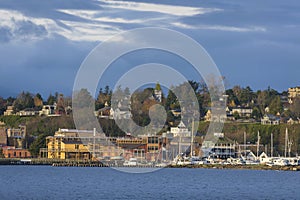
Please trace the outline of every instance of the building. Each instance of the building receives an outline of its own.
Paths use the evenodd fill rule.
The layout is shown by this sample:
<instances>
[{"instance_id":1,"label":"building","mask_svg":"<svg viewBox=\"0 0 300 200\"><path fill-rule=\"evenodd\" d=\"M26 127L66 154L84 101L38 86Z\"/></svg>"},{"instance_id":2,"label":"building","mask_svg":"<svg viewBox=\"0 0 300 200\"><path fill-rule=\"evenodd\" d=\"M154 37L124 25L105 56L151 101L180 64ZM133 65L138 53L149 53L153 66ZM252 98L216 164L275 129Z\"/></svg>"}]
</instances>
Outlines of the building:
<instances>
[{"instance_id":1,"label":"building","mask_svg":"<svg viewBox=\"0 0 300 200\"><path fill-rule=\"evenodd\" d=\"M6 147L2 147L2 152L5 158L30 158L31 156L30 152L28 150L20 148L16 148L12 146L4 146Z\"/></svg>"},{"instance_id":2,"label":"building","mask_svg":"<svg viewBox=\"0 0 300 200\"><path fill-rule=\"evenodd\" d=\"M300 88L298 85L297 87L293 87L288 89L288 100L289 104L292 104L294 99L300 97Z\"/></svg>"},{"instance_id":3,"label":"building","mask_svg":"<svg viewBox=\"0 0 300 200\"><path fill-rule=\"evenodd\" d=\"M297 87L289 88L288 91L288 96L290 99L298 97L300 97L300 88L298 85Z\"/></svg>"},{"instance_id":4,"label":"building","mask_svg":"<svg viewBox=\"0 0 300 200\"><path fill-rule=\"evenodd\" d=\"M153 95L156 101L160 103L162 102L162 92L161 87L159 83L157 83L155 88L154 91L154 95Z\"/></svg>"},{"instance_id":5,"label":"building","mask_svg":"<svg viewBox=\"0 0 300 200\"><path fill-rule=\"evenodd\" d=\"M242 107L234 107L236 108L231 108L230 114L234 115L236 113L241 117L245 117L250 118L252 114L253 110L252 108Z\"/></svg>"},{"instance_id":6,"label":"building","mask_svg":"<svg viewBox=\"0 0 300 200\"><path fill-rule=\"evenodd\" d=\"M299 124L300 123L300 119L299 118L295 119L294 119L290 117L286 122L287 124L291 125L295 124Z\"/></svg>"},{"instance_id":7,"label":"building","mask_svg":"<svg viewBox=\"0 0 300 200\"><path fill-rule=\"evenodd\" d=\"M103 160L108 160L117 157L127 160L134 158L141 162L146 160L149 161L156 161L161 158L161 154L162 140L160 136L150 136L144 135L137 137L133 137L129 136L117 138L115 137L106 137L103 135L96 133L95 136L93 131L85 130L60 129L55 132L54 136L50 136L46 138L46 148L40 149L40 157L49 159L88 160L92 159Z\"/></svg>"},{"instance_id":8,"label":"building","mask_svg":"<svg viewBox=\"0 0 300 200\"><path fill-rule=\"evenodd\" d=\"M9 138L13 138L24 139L26 136L26 126L22 125L19 125L19 128L15 129L17 128L8 128L7 131L7 137Z\"/></svg>"},{"instance_id":9,"label":"building","mask_svg":"<svg viewBox=\"0 0 300 200\"><path fill-rule=\"evenodd\" d=\"M181 121L177 127L172 127L171 126L170 131L173 135L173 137L189 137L191 136L191 132L187 129L189 128L186 128L185 124Z\"/></svg>"},{"instance_id":10,"label":"building","mask_svg":"<svg viewBox=\"0 0 300 200\"><path fill-rule=\"evenodd\" d=\"M130 97L125 96L124 99L121 100L116 103L117 107L115 108L111 107L110 110L110 118L115 119L131 119L132 115L130 109Z\"/></svg>"},{"instance_id":11,"label":"building","mask_svg":"<svg viewBox=\"0 0 300 200\"><path fill-rule=\"evenodd\" d=\"M64 129L60 129L55 132L54 136L48 136L46 139L46 144L47 148L40 150L41 157L46 157L50 159L64 159L83 160L87 160L91 159L92 154L91 154L93 150L89 149L89 145L94 142L93 139L95 140L93 131L80 130ZM87 141L86 143L83 141Z\"/></svg>"},{"instance_id":12,"label":"building","mask_svg":"<svg viewBox=\"0 0 300 200\"><path fill-rule=\"evenodd\" d=\"M181 115L181 110L179 109L173 109L175 110L171 110L172 114L176 117L182 116Z\"/></svg>"},{"instance_id":13,"label":"building","mask_svg":"<svg viewBox=\"0 0 300 200\"><path fill-rule=\"evenodd\" d=\"M234 158L237 156L236 147L237 147L235 143L231 140L229 138L225 137L224 133L214 133L214 137L218 137L217 143L215 143L211 141L208 140L203 142L202 145L201 149L203 157L204 156L210 157L221 159Z\"/></svg>"},{"instance_id":14,"label":"building","mask_svg":"<svg viewBox=\"0 0 300 200\"><path fill-rule=\"evenodd\" d=\"M205 120L205 121L209 122L213 121L214 122L219 122L224 123L227 119L227 114L225 113L219 113L219 111L215 111L215 113L216 114L212 115L212 111L209 109L206 114L204 118Z\"/></svg>"},{"instance_id":15,"label":"building","mask_svg":"<svg viewBox=\"0 0 300 200\"><path fill-rule=\"evenodd\" d=\"M168 134L170 133L172 137L168 139L170 142L169 148L167 148L169 152L169 154L171 154L172 155L168 157L174 158L178 155L182 155L183 154L187 155L191 153L190 152L192 142L191 133L182 121L181 121L177 127L172 127L170 128L170 132L166 133Z\"/></svg>"},{"instance_id":16,"label":"building","mask_svg":"<svg viewBox=\"0 0 300 200\"><path fill-rule=\"evenodd\" d=\"M43 106L41 111L39 111L39 115L42 116L48 116L55 115L56 105L45 105Z\"/></svg>"},{"instance_id":17,"label":"building","mask_svg":"<svg viewBox=\"0 0 300 200\"><path fill-rule=\"evenodd\" d=\"M265 114L263 118L261 120L261 124L266 125L279 125L280 123L280 117L275 116L271 114Z\"/></svg>"},{"instance_id":18,"label":"building","mask_svg":"<svg viewBox=\"0 0 300 200\"><path fill-rule=\"evenodd\" d=\"M14 107L12 106L7 106L6 112L5 110L4 113L5 116L14 115Z\"/></svg>"},{"instance_id":19,"label":"building","mask_svg":"<svg viewBox=\"0 0 300 200\"><path fill-rule=\"evenodd\" d=\"M17 114L17 115L22 116L34 116L39 114L39 112L31 109L24 109L26 110L19 111Z\"/></svg>"},{"instance_id":20,"label":"building","mask_svg":"<svg viewBox=\"0 0 300 200\"><path fill-rule=\"evenodd\" d=\"M96 117L103 118L109 118L110 114L111 107L109 106L107 102L105 102L105 106L94 112Z\"/></svg>"}]
</instances>

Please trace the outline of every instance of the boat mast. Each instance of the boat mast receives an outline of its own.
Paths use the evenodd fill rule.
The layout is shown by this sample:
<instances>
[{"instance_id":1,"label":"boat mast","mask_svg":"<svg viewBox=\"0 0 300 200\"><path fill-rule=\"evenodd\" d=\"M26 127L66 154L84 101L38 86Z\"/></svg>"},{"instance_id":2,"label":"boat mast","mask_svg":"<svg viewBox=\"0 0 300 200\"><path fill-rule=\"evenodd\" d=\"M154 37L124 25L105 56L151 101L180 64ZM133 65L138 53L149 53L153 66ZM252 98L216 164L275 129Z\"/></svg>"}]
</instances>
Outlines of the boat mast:
<instances>
[{"instance_id":1,"label":"boat mast","mask_svg":"<svg viewBox=\"0 0 300 200\"><path fill-rule=\"evenodd\" d=\"M96 132L96 128L94 128L93 131L93 158L94 160L96 156L95 155L95 140Z\"/></svg>"},{"instance_id":2,"label":"boat mast","mask_svg":"<svg viewBox=\"0 0 300 200\"><path fill-rule=\"evenodd\" d=\"M246 156L246 132L244 132L244 152Z\"/></svg>"},{"instance_id":3,"label":"boat mast","mask_svg":"<svg viewBox=\"0 0 300 200\"><path fill-rule=\"evenodd\" d=\"M194 131L194 117L192 120L192 124L191 137L191 145L190 152L191 150L190 155L192 158L193 154L193 141L194 133L193 135Z\"/></svg>"},{"instance_id":4,"label":"boat mast","mask_svg":"<svg viewBox=\"0 0 300 200\"><path fill-rule=\"evenodd\" d=\"M287 150L288 136L288 130L286 127L285 138L285 146L284 157L287 157Z\"/></svg>"},{"instance_id":5,"label":"boat mast","mask_svg":"<svg viewBox=\"0 0 300 200\"><path fill-rule=\"evenodd\" d=\"M258 130L257 139L257 160L259 156L259 152L260 138L260 133Z\"/></svg>"},{"instance_id":6,"label":"boat mast","mask_svg":"<svg viewBox=\"0 0 300 200\"><path fill-rule=\"evenodd\" d=\"M273 157L273 133L271 133L271 157Z\"/></svg>"}]
</instances>

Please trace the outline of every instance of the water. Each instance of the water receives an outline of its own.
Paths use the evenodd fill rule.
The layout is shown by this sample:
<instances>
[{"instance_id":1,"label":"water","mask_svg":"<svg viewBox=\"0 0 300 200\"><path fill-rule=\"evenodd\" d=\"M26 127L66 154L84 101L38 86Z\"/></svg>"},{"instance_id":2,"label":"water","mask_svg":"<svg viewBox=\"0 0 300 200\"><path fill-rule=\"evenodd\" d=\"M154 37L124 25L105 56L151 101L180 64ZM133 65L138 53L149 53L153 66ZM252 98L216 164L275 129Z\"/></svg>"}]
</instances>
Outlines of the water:
<instances>
[{"instance_id":1,"label":"water","mask_svg":"<svg viewBox=\"0 0 300 200\"><path fill-rule=\"evenodd\" d=\"M275 171L237 170L199 169L164 169L156 171L152 173L140 174L131 174L122 172L109 168L89 168L37 166L0 166L0 200L13 199L90 199L232 199L236 198L251 199L300 199L300 172Z\"/></svg>"}]
</instances>

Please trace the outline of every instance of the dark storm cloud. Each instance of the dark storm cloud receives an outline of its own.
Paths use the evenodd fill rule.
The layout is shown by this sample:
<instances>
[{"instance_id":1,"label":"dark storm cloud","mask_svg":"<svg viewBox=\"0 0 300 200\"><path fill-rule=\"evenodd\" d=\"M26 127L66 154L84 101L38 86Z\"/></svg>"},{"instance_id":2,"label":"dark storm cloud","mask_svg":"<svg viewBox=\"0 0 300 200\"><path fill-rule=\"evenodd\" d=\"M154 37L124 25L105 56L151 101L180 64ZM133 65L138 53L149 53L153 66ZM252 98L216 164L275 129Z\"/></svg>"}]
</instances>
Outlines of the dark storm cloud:
<instances>
[{"instance_id":1,"label":"dark storm cloud","mask_svg":"<svg viewBox=\"0 0 300 200\"><path fill-rule=\"evenodd\" d=\"M22 19L11 19L11 24L0 24L0 56L1 60L0 71L1 95L17 93L23 90L38 91L48 94L57 90L71 91L74 78L78 68L85 57L96 45L99 40L96 36L107 30L112 32L103 34L109 36L121 31L139 27L152 26L166 27L180 31L190 36L200 43L205 48L215 61L223 75L225 75L231 87L236 84L249 85L256 89L264 89L269 85L279 90L284 90L292 86L300 85L299 79L300 69L300 42L299 38L300 32L300 4L298 0L275 1L271 0L260 1L222 0L199 1L195 0L186 1L178 0L131 0L118 2L124 7L114 8L110 7L110 3L91 0L72 0L68 1L54 0L49 1L31 0L24 1L14 0L5 0L0 2L0 10L17 11L28 18ZM183 16L151 11L147 11L147 5L137 10L137 5L129 6L130 2L184 6L219 9L217 11ZM79 11L98 11L95 15L88 16L80 15ZM51 21L50 27L33 19L46 19ZM97 25L104 26L96 32ZM72 13L64 12L63 10L75 11ZM99 21L95 18L105 19ZM79 33L75 31L78 27Z\"/></svg>"}]
</instances>

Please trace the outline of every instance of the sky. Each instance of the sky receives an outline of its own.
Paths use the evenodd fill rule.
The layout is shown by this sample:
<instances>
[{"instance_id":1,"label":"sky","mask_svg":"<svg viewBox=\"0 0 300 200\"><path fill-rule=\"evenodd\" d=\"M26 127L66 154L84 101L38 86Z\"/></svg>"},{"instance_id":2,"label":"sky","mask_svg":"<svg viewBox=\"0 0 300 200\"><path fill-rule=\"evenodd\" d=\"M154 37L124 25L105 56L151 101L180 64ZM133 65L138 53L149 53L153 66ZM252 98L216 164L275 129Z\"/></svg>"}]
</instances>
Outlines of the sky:
<instances>
[{"instance_id":1,"label":"sky","mask_svg":"<svg viewBox=\"0 0 300 200\"><path fill-rule=\"evenodd\" d=\"M234 85L249 86L254 90L265 89L269 86L282 92L288 88L300 85L300 2L296 0L225 0L191 0L187 1L177 0L146 0L124 1L102 0L70 0L66 1L56 0L29 0L25 1L17 0L0 0L0 97L17 96L21 91L40 92L45 99L50 93L58 92L70 95L72 91L74 80L79 67L86 57L98 44L123 31L145 27L158 27L172 29L183 33L191 37L203 46L212 58L225 78L226 87L233 87Z\"/></svg>"}]
</instances>

